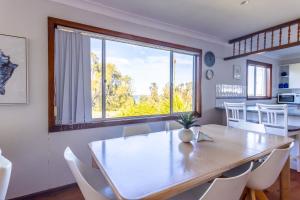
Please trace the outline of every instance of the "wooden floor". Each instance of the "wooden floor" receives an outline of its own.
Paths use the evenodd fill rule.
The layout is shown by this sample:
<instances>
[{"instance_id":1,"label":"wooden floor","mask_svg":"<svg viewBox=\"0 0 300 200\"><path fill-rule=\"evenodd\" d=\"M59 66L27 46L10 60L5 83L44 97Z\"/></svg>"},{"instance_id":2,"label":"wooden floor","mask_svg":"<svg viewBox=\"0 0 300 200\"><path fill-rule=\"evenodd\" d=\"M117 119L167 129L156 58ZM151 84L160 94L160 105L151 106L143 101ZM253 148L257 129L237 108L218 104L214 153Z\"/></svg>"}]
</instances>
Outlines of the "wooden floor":
<instances>
[{"instance_id":1,"label":"wooden floor","mask_svg":"<svg viewBox=\"0 0 300 200\"><path fill-rule=\"evenodd\" d=\"M35 198L31 197L30 200L84 200L84 199L78 187L77 186L73 186L60 191L52 192L53 193L42 194ZM289 200L299 200L300 198L300 173L298 173L292 170L291 173L291 199ZM275 183L271 188L266 191L266 193L270 200L279 200L279 183Z\"/></svg>"}]
</instances>

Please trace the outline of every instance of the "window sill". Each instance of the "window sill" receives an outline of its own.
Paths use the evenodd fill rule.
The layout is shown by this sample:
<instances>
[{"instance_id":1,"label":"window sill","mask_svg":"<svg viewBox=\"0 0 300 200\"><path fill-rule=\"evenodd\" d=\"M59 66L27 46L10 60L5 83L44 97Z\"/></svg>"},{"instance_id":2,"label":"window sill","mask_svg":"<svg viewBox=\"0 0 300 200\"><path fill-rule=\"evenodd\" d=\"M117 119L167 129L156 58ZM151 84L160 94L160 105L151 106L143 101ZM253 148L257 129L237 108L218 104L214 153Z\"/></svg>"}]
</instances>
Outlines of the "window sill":
<instances>
[{"instance_id":1,"label":"window sill","mask_svg":"<svg viewBox=\"0 0 300 200\"><path fill-rule=\"evenodd\" d=\"M152 116L142 117L119 118L115 119L109 119L101 121L96 121L87 123L83 123L70 125L55 125L51 127L49 127L49 132L58 132L76 130L85 129L96 128L112 126L124 125L140 123L145 123L162 121L173 120L178 119L180 112L179 114L169 115ZM199 113L195 114L200 117Z\"/></svg>"}]
</instances>

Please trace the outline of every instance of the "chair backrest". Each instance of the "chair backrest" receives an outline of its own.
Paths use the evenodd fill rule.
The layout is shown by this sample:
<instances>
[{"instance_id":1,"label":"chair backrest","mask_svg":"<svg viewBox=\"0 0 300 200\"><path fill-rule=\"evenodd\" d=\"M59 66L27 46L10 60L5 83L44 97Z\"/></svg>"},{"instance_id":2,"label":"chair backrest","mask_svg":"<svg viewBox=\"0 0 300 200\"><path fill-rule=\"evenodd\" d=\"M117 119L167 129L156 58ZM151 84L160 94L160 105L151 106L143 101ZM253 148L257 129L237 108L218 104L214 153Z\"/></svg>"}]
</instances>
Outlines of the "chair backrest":
<instances>
[{"instance_id":1,"label":"chair backrest","mask_svg":"<svg viewBox=\"0 0 300 200\"><path fill-rule=\"evenodd\" d=\"M275 134L280 135L287 136L288 134L288 107L286 104L280 105L275 105L257 104L258 111L259 117L259 123L265 125L267 133Z\"/></svg>"},{"instance_id":2,"label":"chair backrest","mask_svg":"<svg viewBox=\"0 0 300 200\"><path fill-rule=\"evenodd\" d=\"M12 167L12 163L7 159L4 156L0 155L0 200L4 200L6 195L10 179L11 175Z\"/></svg>"},{"instance_id":3,"label":"chair backrest","mask_svg":"<svg viewBox=\"0 0 300 200\"><path fill-rule=\"evenodd\" d=\"M251 122L244 121L240 121L238 122L231 122L230 127L235 128L241 129L254 132L262 133L266 133L266 130L264 124L259 124Z\"/></svg>"},{"instance_id":4,"label":"chair backrest","mask_svg":"<svg viewBox=\"0 0 300 200\"><path fill-rule=\"evenodd\" d=\"M143 134L147 134L151 132L151 130L149 126L150 125L144 124L135 124L137 125L133 125L125 126L123 129L123 137L127 137L137 135Z\"/></svg>"},{"instance_id":5,"label":"chair backrest","mask_svg":"<svg viewBox=\"0 0 300 200\"><path fill-rule=\"evenodd\" d=\"M247 184L247 186L253 189L262 190L269 188L272 184L274 184L283 168L290 154L290 150L293 146L293 142L288 148L284 149L274 149L272 152L262 164L254 170L252 171L251 175Z\"/></svg>"},{"instance_id":6,"label":"chair backrest","mask_svg":"<svg viewBox=\"0 0 300 200\"><path fill-rule=\"evenodd\" d=\"M176 121L166 121L165 126L165 130L167 131L179 129L183 128L183 126Z\"/></svg>"},{"instance_id":7,"label":"chair backrest","mask_svg":"<svg viewBox=\"0 0 300 200\"><path fill-rule=\"evenodd\" d=\"M227 200L239 200L245 187L250 176L251 171L253 166L253 163L251 163L249 169L243 173L237 176L229 178L216 178L204 194L200 199L201 200L214 200L218 199Z\"/></svg>"},{"instance_id":8,"label":"chair backrest","mask_svg":"<svg viewBox=\"0 0 300 200\"><path fill-rule=\"evenodd\" d=\"M75 178L78 185L83 195L86 200L108 200L105 196L95 190L87 181L84 177L83 175L85 170L89 170L74 154L68 146L65 150L64 155L65 160L67 161L68 165L71 170L72 173Z\"/></svg>"},{"instance_id":9,"label":"chair backrest","mask_svg":"<svg viewBox=\"0 0 300 200\"><path fill-rule=\"evenodd\" d=\"M224 102L225 110L226 110L227 126L230 126L230 122L233 122L246 121L246 104L244 103L232 103ZM242 111L242 115L241 113Z\"/></svg>"}]
</instances>

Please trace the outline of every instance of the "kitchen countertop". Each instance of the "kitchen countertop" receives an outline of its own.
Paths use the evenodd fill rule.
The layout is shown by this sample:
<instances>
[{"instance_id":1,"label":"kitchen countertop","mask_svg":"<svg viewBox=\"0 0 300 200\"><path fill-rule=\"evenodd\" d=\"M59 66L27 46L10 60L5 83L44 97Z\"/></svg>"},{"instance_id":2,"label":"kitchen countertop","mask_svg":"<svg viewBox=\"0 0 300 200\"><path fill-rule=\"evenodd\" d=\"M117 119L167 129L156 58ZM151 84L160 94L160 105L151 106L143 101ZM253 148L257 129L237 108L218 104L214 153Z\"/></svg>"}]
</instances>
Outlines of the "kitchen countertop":
<instances>
[{"instance_id":1,"label":"kitchen countertop","mask_svg":"<svg viewBox=\"0 0 300 200\"><path fill-rule=\"evenodd\" d=\"M291 116L299 116L300 118L300 105L289 105L288 108L288 115ZM249 112L258 112L258 110L257 106L253 105L248 106L246 108L248 113ZM220 109L225 110L225 107L216 107L216 109Z\"/></svg>"},{"instance_id":2,"label":"kitchen countertop","mask_svg":"<svg viewBox=\"0 0 300 200\"><path fill-rule=\"evenodd\" d=\"M300 105L288 105L288 116L293 116L300 117ZM253 105L251 105L246 107L248 113L249 112L258 112L258 110L257 106ZM289 125L288 130L291 131L298 131L300 130L300 126ZM216 109L225 110L225 107L216 107ZM258 120L254 121L256 120L250 120L251 122L258 123Z\"/></svg>"}]
</instances>

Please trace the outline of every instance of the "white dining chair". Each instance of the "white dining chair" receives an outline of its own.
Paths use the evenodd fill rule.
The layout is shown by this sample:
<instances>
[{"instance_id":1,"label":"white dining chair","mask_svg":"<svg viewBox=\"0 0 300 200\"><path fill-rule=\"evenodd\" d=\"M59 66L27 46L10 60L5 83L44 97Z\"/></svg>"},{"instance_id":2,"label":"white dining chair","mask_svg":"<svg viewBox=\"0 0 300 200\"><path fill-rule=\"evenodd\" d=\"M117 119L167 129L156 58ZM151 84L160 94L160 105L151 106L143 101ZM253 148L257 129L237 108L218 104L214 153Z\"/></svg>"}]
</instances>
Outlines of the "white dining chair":
<instances>
[{"instance_id":1,"label":"white dining chair","mask_svg":"<svg viewBox=\"0 0 300 200\"><path fill-rule=\"evenodd\" d=\"M275 183L287 160L289 156L291 148L293 147L293 142L288 148L284 149L274 149L264 162L252 171L249 179L247 183L248 193L248 194L251 198L249 199L254 200L255 200L257 195L265 197L265 199L267 199L263 191L264 190L268 188Z\"/></svg>"},{"instance_id":2,"label":"white dining chair","mask_svg":"<svg viewBox=\"0 0 300 200\"><path fill-rule=\"evenodd\" d=\"M145 124L138 124L134 125L129 125L124 127L123 130L123 137L127 137L137 135L143 134L147 134L151 132L151 127L150 129L149 125Z\"/></svg>"},{"instance_id":3,"label":"white dining chair","mask_svg":"<svg viewBox=\"0 0 300 200\"><path fill-rule=\"evenodd\" d=\"M260 124L264 124L266 128L268 133L275 134L283 136L288 136L288 108L286 104L282 105L273 105L261 104L257 104L259 121Z\"/></svg>"},{"instance_id":4,"label":"white dining chair","mask_svg":"<svg viewBox=\"0 0 300 200\"><path fill-rule=\"evenodd\" d=\"M165 126L165 130L170 131L170 130L174 130L183 128L183 126L176 121L166 121Z\"/></svg>"},{"instance_id":5,"label":"white dining chair","mask_svg":"<svg viewBox=\"0 0 300 200\"><path fill-rule=\"evenodd\" d=\"M242 121L246 121L246 104L244 103L232 103L224 102L224 104L226 112L227 126L231 126L232 123L234 123Z\"/></svg>"},{"instance_id":6,"label":"white dining chair","mask_svg":"<svg viewBox=\"0 0 300 200\"><path fill-rule=\"evenodd\" d=\"M289 131L288 118L288 107L286 104L280 105L257 104L258 111L259 117L259 123L265 125L266 131L267 133L289 137L293 137L295 139L295 143L291 156L291 161L295 160L296 162L296 169L299 173L300 171L300 131Z\"/></svg>"},{"instance_id":7,"label":"white dining chair","mask_svg":"<svg viewBox=\"0 0 300 200\"><path fill-rule=\"evenodd\" d=\"M12 168L12 163L10 161L0 154L0 200L5 200L6 195L10 180Z\"/></svg>"},{"instance_id":8,"label":"white dining chair","mask_svg":"<svg viewBox=\"0 0 300 200\"><path fill-rule=\"evenodd\" d=\"M78 185L83 195L86 200L103 200L116 199L116 198L112 190L109 186L105 178L99 170L89 167L82 163L74 154L69 147L67 147L64 153L64 157L72 173L75 178Z\"/></svg>"},{"instance_id":9,"label":"white dining chair","mask_svg":"<svg viewBox=\"0 0 300 200\"><path fill-rule=\"evenodd\" d=\"M248 168L248 169L241 174L237 176L229 178L217 178L210 184L208 183L194 188L178 195L170 199L171 200L197 200L195 199L204 200L215 200L219 199L226 200L239 200L248 181L253 165L251 162Z\"/></svg>"},{"instance_id":10,"label":"white dining chair","mask_svg":"<svg viewBox=\"0 0 300 200\"><path fill-rule=\"evenodd\" d=\"M264 124L259 124L251 122L245 121L238 121L240 122L235 122L231 123L231 128L235 128L242 129L248 131L262 133L266 133L266 130Z\"/></svg>"}]
</instances>

